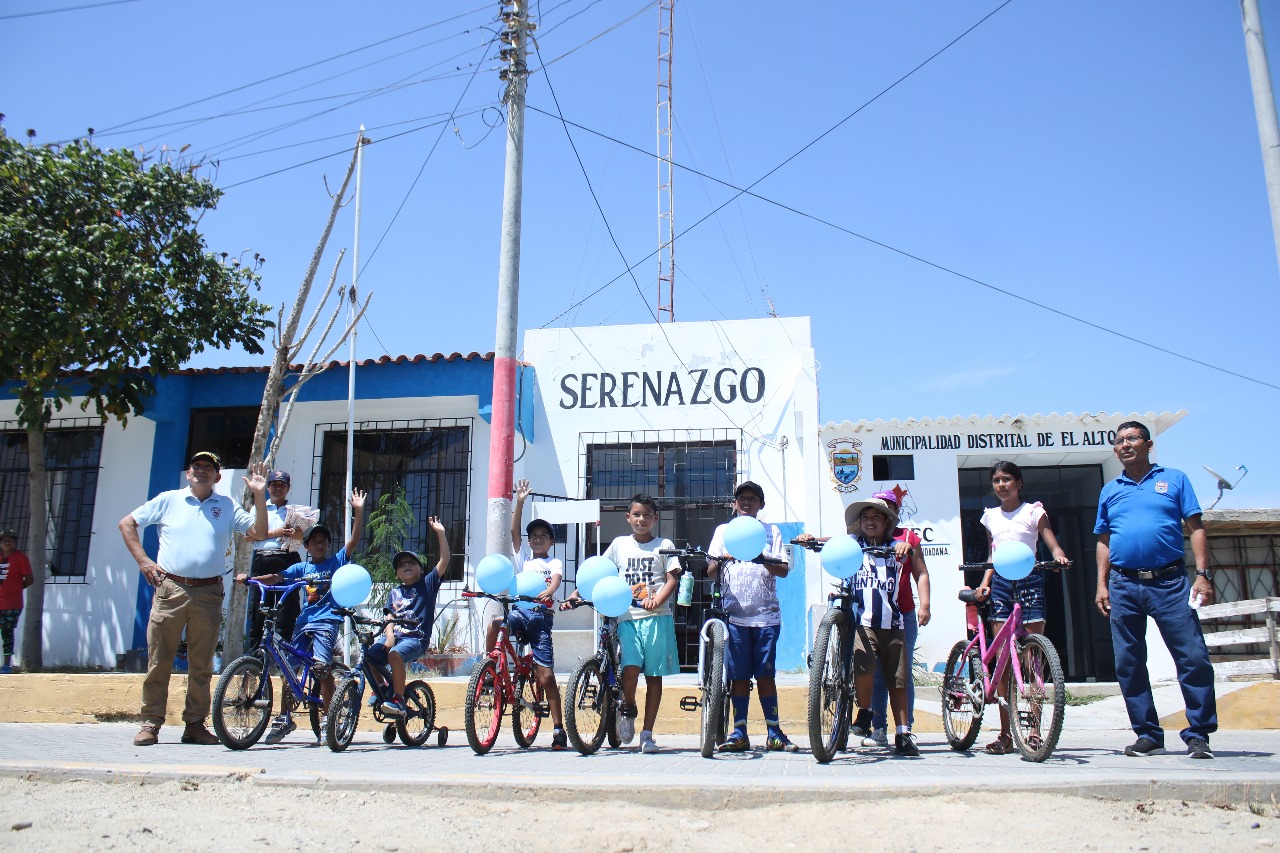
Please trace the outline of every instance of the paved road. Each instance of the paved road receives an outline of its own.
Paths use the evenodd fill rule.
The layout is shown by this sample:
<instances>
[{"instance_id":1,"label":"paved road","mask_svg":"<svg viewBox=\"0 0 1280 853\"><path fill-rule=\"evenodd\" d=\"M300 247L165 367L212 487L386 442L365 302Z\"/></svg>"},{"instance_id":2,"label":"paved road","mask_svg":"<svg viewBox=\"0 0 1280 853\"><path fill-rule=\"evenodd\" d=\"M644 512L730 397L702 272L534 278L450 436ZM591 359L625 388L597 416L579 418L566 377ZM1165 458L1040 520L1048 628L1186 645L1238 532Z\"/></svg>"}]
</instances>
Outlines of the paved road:
<instances>
[{"instance_id":1,"label":"paved road","mask_svg":"<svg viewBox=\"0 0 1280 853\"><path fill-rule=\"evenodd\" d=\"M335 754L299 730L277 746L259 745L242 752L176 743L180 729L164 728L159 746L133 748L134 724L0 724L0 774L38 778L170 778L243 779L255 785L403 788L445 784L481 797L536 796L540 799L580 797L583 791L621 787L650 802L687 802L689 797L718 793L735 803L866 798L913 793L943 793L978 789L1055 791L1130 798L1171 798L1218 802L1269 802L1280 793L1280 731L1223 731L1214 736L1215 761L1192 761L1182 751L1143 759L1127 758L1119 750L1133 739L1127 730L1097 728L1064 732L1055 754L1043 764L1030 764L1017 757L951 751L940 735L921 735L919 759L898 758L886 750L862 750L842 755L828 766L819 765L808 752L793 754L754 752L703 760L692 736L659 737L664 752L643 756L634 749L604 750L593 756L551 751L549 732L543 731L531 750L519 750L507 734L487 757L473 755L462 732L452 732L447 746L414 749L382 743L379 736L360 733L345 753Z\"/></svg>"}]
</instances>

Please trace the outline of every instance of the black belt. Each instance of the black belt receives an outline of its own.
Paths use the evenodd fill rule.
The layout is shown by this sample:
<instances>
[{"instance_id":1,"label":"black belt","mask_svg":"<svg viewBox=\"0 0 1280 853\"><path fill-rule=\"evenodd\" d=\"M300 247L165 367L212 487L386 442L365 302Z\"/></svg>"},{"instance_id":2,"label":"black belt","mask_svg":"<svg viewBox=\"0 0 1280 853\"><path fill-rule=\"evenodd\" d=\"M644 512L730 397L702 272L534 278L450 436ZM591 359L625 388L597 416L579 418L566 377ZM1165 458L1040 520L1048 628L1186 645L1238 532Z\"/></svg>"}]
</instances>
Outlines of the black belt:
<instances>
[{"instance_id":1,"label":"black belt","mask_svg":"<svg viewBox=\"0 0 1280 853\"><path fill-rule=\"evenodd\" d=\"M1140 580L1151 580L1178 571L1185 572L1185 557L1158 568L1137 570L1114 567L1113 568L1128 578Z\"/></svg>"}]
</instances>

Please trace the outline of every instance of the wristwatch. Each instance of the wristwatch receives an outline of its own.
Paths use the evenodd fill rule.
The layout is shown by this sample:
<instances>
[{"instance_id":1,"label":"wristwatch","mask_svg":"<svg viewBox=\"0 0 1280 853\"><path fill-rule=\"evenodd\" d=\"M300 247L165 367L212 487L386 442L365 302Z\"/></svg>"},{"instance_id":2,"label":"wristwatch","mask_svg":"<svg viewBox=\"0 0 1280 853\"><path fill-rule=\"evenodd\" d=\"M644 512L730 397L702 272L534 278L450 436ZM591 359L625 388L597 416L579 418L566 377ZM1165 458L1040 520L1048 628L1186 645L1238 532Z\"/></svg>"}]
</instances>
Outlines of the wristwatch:
<instances>
[{"instance_id":1,"label":"wristwatch","mask_svg":"<svg viewBox=\"0 0 1280 853\"><path fill-rule=\"evenodd\" d=\"M1212 569L1196 569L1194 574L1198 577L1203 577L1212 582L1214 574Z\"/></svg>"}]
</instances>

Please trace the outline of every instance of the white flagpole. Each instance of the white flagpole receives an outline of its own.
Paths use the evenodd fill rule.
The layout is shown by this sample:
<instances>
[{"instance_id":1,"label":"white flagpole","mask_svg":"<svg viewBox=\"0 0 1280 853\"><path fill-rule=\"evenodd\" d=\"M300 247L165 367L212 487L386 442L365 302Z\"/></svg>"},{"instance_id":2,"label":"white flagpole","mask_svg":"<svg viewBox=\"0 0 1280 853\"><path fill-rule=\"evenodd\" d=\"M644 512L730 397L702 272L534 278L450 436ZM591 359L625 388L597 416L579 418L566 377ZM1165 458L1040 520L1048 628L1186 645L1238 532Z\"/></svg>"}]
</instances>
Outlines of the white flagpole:
<instances>
[{"instance_id":1,"label":"white flagpole","mask_svg":"<svg viewBox=\"0 0 1280 853\"><path fill-rule=\"evenodd\" d=\"M349 368L345 491L341 499L345 509L344 542L349 541L353 523L352 510L347 500L353 489L353 472L357 330L352 325L349 337ZM359 256L363 151L365 129L363 123L358 130L357 149L353 251L352 256L352 283L349 291L348 310L349 327L357 314L357 288L360 269ZM351 645L343 642L343 655L345 664L350 668L352 661ZM353 627L348 616L344 621L344 634L349 635Z\"/></svg>"}]
</instances>

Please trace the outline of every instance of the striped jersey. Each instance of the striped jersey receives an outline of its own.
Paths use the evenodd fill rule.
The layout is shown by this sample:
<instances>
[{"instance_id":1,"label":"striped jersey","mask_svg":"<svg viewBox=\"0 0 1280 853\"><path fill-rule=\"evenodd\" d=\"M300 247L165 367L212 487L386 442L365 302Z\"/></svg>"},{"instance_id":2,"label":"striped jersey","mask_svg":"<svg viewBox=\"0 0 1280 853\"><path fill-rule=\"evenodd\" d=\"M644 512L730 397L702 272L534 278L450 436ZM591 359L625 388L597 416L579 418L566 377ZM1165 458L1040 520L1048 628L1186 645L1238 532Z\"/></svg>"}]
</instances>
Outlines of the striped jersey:
<instances>
[{"instance_id":1,"label":"striped jersey","mask_svg":"<svg viewBox=\"0 0 1280 853\"><path fill-rule=\"evenodd\" d=\"M853 588L855 605L861 613L861 625L868 627L887 629L902 629L904 625L898 602L898 588L902 575L901 566L893 556L875 556L865 553L862 567L853 579ZM869 543L859 535L858 540L863 547L867 547Z\"/></svg>"}]
</instances>

